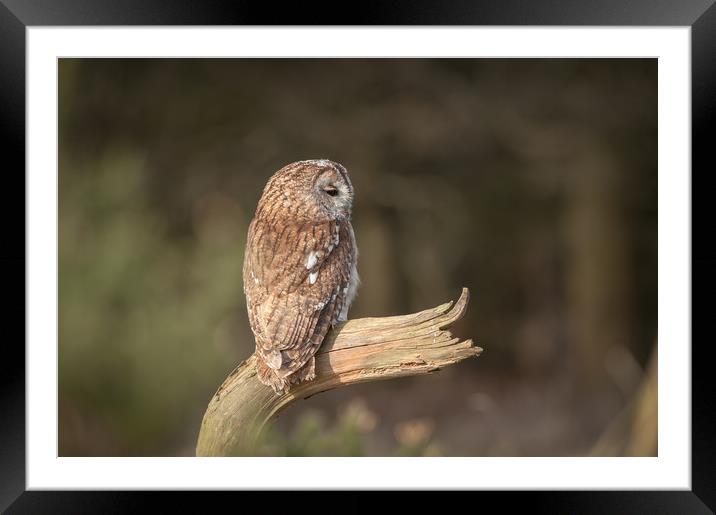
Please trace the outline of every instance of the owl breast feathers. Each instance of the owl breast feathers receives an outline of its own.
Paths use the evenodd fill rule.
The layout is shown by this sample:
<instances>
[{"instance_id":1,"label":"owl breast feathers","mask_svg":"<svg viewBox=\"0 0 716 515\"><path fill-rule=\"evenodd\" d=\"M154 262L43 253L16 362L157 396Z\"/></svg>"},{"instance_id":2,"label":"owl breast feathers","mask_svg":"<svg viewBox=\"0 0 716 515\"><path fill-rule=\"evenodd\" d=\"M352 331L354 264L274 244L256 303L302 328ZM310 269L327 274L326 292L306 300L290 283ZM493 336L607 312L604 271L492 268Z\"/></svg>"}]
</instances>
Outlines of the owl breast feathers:
<instances>
[{"instance_id":1,"label":"owl breast feathers","mask_svg":"<svg viewBox=\"0 0 716 515\"><path fill-rule=\"evenodd\" d=\"M345 320L358 286L356 241L350 220L353 197L353 188L345 168L340 164L326 160L311 160L293 163L284 167L270 178L258 203L256 214L249 227L244 260L243 277L249 320L256 341L257 373L261 382L272 387L277 393L287 391L291 386L315 378L315 355L330 327L340 320Z\"/></svg>"}]
</instances>

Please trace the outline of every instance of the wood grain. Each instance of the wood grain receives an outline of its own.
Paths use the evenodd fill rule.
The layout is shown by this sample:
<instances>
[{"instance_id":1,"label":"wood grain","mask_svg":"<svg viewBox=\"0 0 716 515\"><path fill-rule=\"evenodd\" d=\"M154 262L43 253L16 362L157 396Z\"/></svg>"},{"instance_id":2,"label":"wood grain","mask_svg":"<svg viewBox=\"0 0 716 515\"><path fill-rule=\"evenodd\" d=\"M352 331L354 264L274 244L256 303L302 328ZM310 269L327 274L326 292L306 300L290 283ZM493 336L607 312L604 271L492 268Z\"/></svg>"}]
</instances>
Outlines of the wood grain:
<instances>
[{"instance_id":1,"label":"wood grain","mask_svg":"<svg viewBox=\"0 0 716 515\"><path fill-rule=\"evenodd\" d=\"M355 319L339 324L329 332L323 344L316 355L316 379L293 388L287 393L277 395L271 388L260 383L256 375L254 355L236 367L219 388L209 403L202 422L196 449L196 456L225 456L243 454L252 444L266 424L280 411L299 399L304 399L321 392L347 385L390 378L430 373L481 353L482 349L474 345L471 339L464 340L454 337L447 329L464 315L469 299L469 289L463 288L460 299L420 312L399 316Z\"/></svg>"}]
</instances>

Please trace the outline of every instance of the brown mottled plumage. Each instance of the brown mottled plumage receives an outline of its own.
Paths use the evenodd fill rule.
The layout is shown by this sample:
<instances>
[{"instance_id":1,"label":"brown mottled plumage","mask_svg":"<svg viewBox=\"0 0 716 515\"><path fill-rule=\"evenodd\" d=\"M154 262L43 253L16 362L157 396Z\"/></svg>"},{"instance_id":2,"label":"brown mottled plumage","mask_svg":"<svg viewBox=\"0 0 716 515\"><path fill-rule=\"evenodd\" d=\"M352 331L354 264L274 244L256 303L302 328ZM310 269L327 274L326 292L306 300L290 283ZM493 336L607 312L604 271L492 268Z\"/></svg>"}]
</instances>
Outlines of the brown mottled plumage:
<instances>
[{"instance_id":1,"label":"brown mottled plumage","mask_svg":"<svg viewBox=\"0 0 716 515\"><path fill-rule=\"evenodd\" d=\"M345 168L340 164L327 160L309 160L289 164L274 174L266 185L249 228L244 261L243 278L250 325L255 335L258 377L263 383L272 387L277 393L288 390L290 386L315 378L315 355L330 327L339 320L345 320L358 286L356 242L350 220L353 197L353 188Z\"/></svg>"}]
</instances>

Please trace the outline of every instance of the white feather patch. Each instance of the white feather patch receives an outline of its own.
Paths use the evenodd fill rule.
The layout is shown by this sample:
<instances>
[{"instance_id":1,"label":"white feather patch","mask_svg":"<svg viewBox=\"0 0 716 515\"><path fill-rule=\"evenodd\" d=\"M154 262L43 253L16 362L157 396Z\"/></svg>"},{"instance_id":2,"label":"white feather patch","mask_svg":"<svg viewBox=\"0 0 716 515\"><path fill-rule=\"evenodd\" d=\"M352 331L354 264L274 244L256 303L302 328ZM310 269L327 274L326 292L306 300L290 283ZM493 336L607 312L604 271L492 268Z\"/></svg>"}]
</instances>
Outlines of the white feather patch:
<instances>
[{"instance_id":1,"label":"white feather patch","mask_svg":"<svg viewBox=\"0 0 716 515\"><path fill-rule=\"evenodd\" d=\"M281 368L282 362L282 356L280 351L275 350L270 352L266 356L266 364L271 368L276 370Z\"/></svg>"},{"instance_id":2,"label":"white feather patch","mask_svg":"<svg viewBox=\"0 0 716 515\"><path fill-rule=\"evenodd\" d=\"M308 256L306 262L305 268L309 270L315 266L318 260L318 255L317 251L311 251Z\"/></svg>"},{"instance_id":3,"label":"white feather patch","mask_svg":"<svg viewBox=\"0 0 716 515\"><path fill-rule=\"evenodd\" d=\"M316 281L319 273L320 272L316 271L309 274L309 282L310 284L314 284Z\"/></svg>"}]
</instances>

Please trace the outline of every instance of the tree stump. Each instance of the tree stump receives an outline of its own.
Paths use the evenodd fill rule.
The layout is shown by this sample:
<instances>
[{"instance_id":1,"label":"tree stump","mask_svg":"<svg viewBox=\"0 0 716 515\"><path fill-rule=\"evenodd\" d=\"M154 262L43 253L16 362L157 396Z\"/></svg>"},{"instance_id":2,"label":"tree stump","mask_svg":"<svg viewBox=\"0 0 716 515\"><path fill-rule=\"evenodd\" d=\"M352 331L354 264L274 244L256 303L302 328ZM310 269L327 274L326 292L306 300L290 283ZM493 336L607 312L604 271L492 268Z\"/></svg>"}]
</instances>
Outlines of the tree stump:
<instances>
[{"instance_id":1,"label":"tree stump","mask_svg":"<svg viewBox=\"0 0 716 515\"><path fill-rule=\"evenodd\" d=\"M337 325L330 331L316 356L316 380L293 387L288 393L277 394L269 387L262 384L256 376L254 355L237 366L219 388L209 403L202 422L196 449L196 456L224 456L240 454L251 448L264 426L280 411L295 401L338 387L364 382L429 373L481 353L482 349L473 345L472 341L453 337L447 329L464 315L469 299L469 289L463 288L460 299L421 312L400 316L354 319Z\"/></svg>"}]
</instances>

